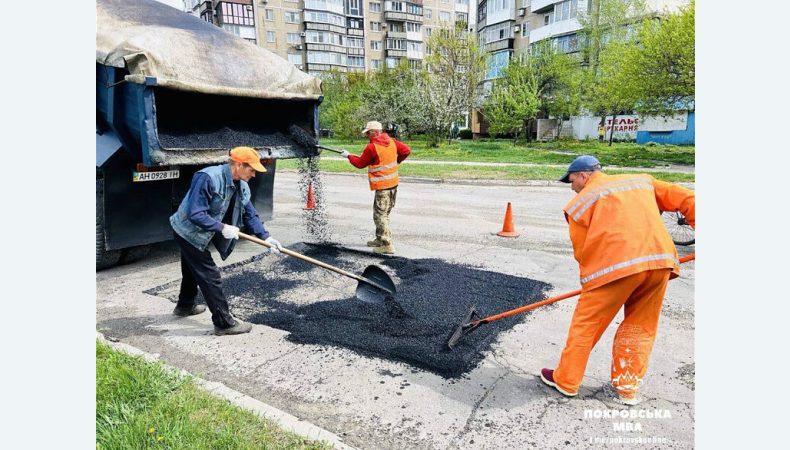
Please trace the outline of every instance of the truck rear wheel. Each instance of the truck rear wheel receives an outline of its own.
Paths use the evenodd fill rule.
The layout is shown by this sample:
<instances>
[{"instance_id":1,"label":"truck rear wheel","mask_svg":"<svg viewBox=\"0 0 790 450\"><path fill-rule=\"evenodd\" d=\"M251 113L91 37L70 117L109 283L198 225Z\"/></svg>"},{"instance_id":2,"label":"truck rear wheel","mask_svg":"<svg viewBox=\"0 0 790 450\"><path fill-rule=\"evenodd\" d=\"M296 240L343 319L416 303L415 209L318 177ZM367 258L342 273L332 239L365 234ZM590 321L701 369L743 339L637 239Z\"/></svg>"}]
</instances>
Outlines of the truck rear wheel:
<instances>
[{"instance_id":1,"label":"truck rear wheel","mask_svg":"<svg viewBox=\"0 0 790 450\"><path fill-rule=\"evenodd\" d=\"M122 253L121 250L106 250L105 246L104 225L104 179L96 179L96 239L95 243L96 257L96 270L100 270L114 266L119 262Z\"/></svg>"}]
</instances>

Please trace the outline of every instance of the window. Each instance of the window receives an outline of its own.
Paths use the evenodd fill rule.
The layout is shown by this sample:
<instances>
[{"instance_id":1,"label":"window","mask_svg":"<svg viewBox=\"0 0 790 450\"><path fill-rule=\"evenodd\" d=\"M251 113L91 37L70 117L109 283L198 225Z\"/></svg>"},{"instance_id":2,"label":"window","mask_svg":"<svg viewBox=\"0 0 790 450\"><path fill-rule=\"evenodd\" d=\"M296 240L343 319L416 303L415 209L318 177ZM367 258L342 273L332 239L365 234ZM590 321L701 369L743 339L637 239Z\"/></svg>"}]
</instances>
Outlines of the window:
<instances>
[{"instance_id":1,"label":"window","mask_svg":"<svg viewBox=\"0 0 790 450\"><path fill-rule=\"evenodd\" d=\"M409 52L421 52L422 50L422 44L419 42L413 42L409 41L407 47Z\"/></svg>"},{"instance_id":2,"label":"window","mask_svg":"<svg viewBox=\"0 0 790 450\"><path fill-rule=\"evenodd\" d=\"M350 37L346 37L346 46L350 48L364 48L364 40L361 38Z\"/></svg>"},{"instance_id":3,"label":"window","mask_svg":"<svg viewBox=\"0 0 790 450\"><path fill-rule=\"evenodd\" d=\"M348 56L347 58L349 68L350 67L364 67L364 57L360 56Z\"/></svg>"},{"instance_id":4,"label":"window","mask_svg":"<svg viewBox=\"0 0 790 450\"><path fill-rule=\"evenodd\" d=\"M399 59L400 58L395 58L389 57L385 59L386 65L389 68L394 68L398 65Z\"/></svg>"},{"instance_id":5,"label":"window","mask_svg":"<svg viewBox=\"0 0 790 450\"><path fill-rule=\"evenodd\" d=\"M575 33L571 35L561 36L553 40L554 48L560 53L567 53L574 52L578 50L578 37Z\"/></svg>"},{"instance_id":6,"label":"window","mask_svg":"<svg viewBox=\"0 0 790 450\"><path fill-rule=\"evenodd\" d=\"M409 22L406 23L406 28L407 32L420 32L422 27L423 26L419 23Z\"/></svg>"},{"instance_id":7,"label":"window","mask_svg":"<svg viewBox=\"0 0 790 450\"><path fill-rule=\"evenodd\" d=\"M301 43L301 39L299 33L287 33L287 43L290 44L297 44Z\"/></svg>"},{"instance_id":8,"label":"window","mask_svg":"<svg viewBox=\"0 0 790 450\"><path fill-rule=\"evenodd\" d=\"M341 46L345 45L344 44L344 36L339 34L325 31L308 30L305 34L306 34L305 41L309 43L330 44Z\"/></svg>"},{"instance_id":9,"label":"window","mask_svg":"<svg viewBox=\"0 0 790 450\"><path fill-rule=\"evenodd\" d=\"M347 0L348 10L348 14L358 16L362 16L361 1L362 0Z\"/></svg>"},{"instance_id":10,"label":"window","mask_svg":"<svg viewBox=\"0 0 790 450\"><path fill-rule=\"evenodd\" d=\"M381 31L381 23L379 22L370 22L370 27L371 31Z\"/></svg>"},{"instance_id":11,"label":"window","mask_svg":"<svg viewBox=\"0 0 790 450\"><path fill-rule=\"evenodd\" d=\"M405 32L405 26L403 22L389 22L388 24L390 31L395 32L401 32L401 33Z\"/></svg>"},{"instance_id":12,"label":"window","mask_svg":"<svg viewBox=\"0 0 790 450\"><path fill-rule=\"evenodd\" d=\"M252 5L244 5L232 3L227 3L223 2L221 10L219 11L220 17L220 23L225 24L247 25L254 26L254 22ZM250 6L249 10L244 6Z\"/></svg>"},{"instance_id":13,"label":"window","mask_svg":"<svg viewBox=\"0 0 790 450\"><path fill-rule=\"evenodd\" d=\"M442 22L448 22L451 20L450 17L450 12L440 11L439 16L439 20Z\"/></svg>"},{"instance_id":14,"label":"window","mask_svg":"<svg viewBox=\"0 0 790 450\"><path fill-rule=\"evenodd\" d=\"M455 20L456 22L460 22L467 23L468 21L468 15L465 13L456 12L455 15Z\"/></svg>"},{"instance_id":15,"label":"window","mask_svg":"<svg viewBox=\"0 0 790 450\"><path fill-rule=\"evenodd\" d=\"M386 42L386 47L387 49L398 50L406 50L406 41L402 39L387 39Z\"/></svg>"},{"instance_id":16,"label":"window","mask_svg":"<svg viewBox=\"0 0 790 450\"><path fill-rule=\"evenodd\" d=\"M274 31L267 31L266 36L267 34L267 42L273 43L276 42L275 33Z\"/></svg>"},{"instance_id":17,"label":"window","mask_svg":"<svg viewBox=\"0 0 790 450\"><path fill-rule=\"evenodd\" d=\"M325 12L309 11L305 11L305 20L309 22L325 23L335 25L341 26L345 26L346 21L344 16Z\"/></svg>"},{"instance_id":18,"label":"window","mask_svg":"<svg viewBox=\"0 0 790 450\"><path fill-rule=\"evenodd\" d=\"M571 19L577 17L577 0L567 0L560 3L554 4L554 22L557 22Z\"/></svg>"},{"instance_id":19,"label":"window","mask_svg":"<svg viewBox=\"0 0 790 450\"><path fill-rule=\"evenodd\" d=\"M348 21L348 28L359 29L363 29L363 19L353 18L349 18Z\"/></svg>"},{"instance_id":20,"label":"window","mask_svg":"<svg viewBox=\"0 0 790 450\"><path fill-rule=\"evenodd\" d=\"M389 8L386 10L390 11L403 12L403 3L401 2L389 2Z\"/></svg>"},{"instance_id":21,"label":"window","mask_svg":"<svg viewBox=\"0 0 790 450\"><path fill-rule=\"evenodd\" d=\"M288 23L299 23L300 21L300 12L298 11L285 11L285 21Z\"/></svg>"},{"instance_id":22,"label":"window","mask_svg":"<svg viewBox=\"0 0 790 450\"><path fill-rule=\"evenodd\" d=\"M380 50L381 48L381 41L375 40L371 40L370 42L370 46L371 50Z\"/></svg>"},{"instance_id":23,"label":"window","mask_svg":"<svg viewBox=\"0 0 790 450\"><path fill-rule=\"evenodd\" d=\"M488 62L488 66L486 74L486 78L490 79L499 77L507 66L509 61L510 54L508 50L504 50L493 54L489 57Z\"/></svg>"},{"instance_id":24,"label":"window","mask_svg":"<svg viewBox=\"0 0 790 450\"><path fill-rule=\"evenodd\" d=\"M428 18L432 18L432 10L428 9L425 9L425 16Z\"/></svg>"},{"instance_id":25,"label":"window","mask_svg":"<svg viewBox=\"0 0 790 450\"><path fill-rule=\"evenodd\" d=\"M407 3L406 6L407 13L417 15L422 15L422 6Z\"/></svg>"},{"instance_id":26,"label":"window","mask_svg":"<svg viewBox=\"0 0 790 450\"><path fill-rule=\"evenodd\" d=\"M272 9L265 9L265 20L268 21L274 21L274 10Z\"/></svg>"},{"instance_id":27,"label":"window","mask_svg":"<svg viewBox=\"0 0 790 450\"><path fill-rule=\"evenodd\" d=\"M290 63L297 65L301 65L303 60L302 55L303 54L297 54L289 53L287 56Z\"/></svg>"},{"instance_id":28,"label":"window","mask_svg":"<svg viewBox=\"0 0 790 450\"><path fill-rule=\"evenodd\" d=\"M544 25L549 25L551 22L551 18L552 14L550 13L544 15Z\"/></svg>"},{"instance_id":29,"label":"window","mask_svg":"<svg viewBox=\"0 0 790 450\"><path fill-rule=\"evenodd\" d=\"M522 26L521 37L524 38L528 37L529 33L528 21L521 24L523 25Z\"/></svg>"},{"instance_id":30,"label":"window","mask_svg":"<svg viewBox=\"0 0 790 450\"><path fill-rule=\"evenodd\" d=\"M322 64L347 65L347 58L345 54L330 52L308 51L307 59L308 63L318 64Z\"/></svg>"},{"instance_id":31,"label":"window","mask_svg":"<svg viewBox=\"0 0 790 450\"><path fill-rule=\"evenodd\" d=\"M370 68L373 69L380 69L382 66L382 60L371 60L370 63Z\"/></svg>"},{"instance_id":32,"label":"window","mask_svg":"<svg viewBox=\"0 0 790 450\"><path fill-rule=\"evenodd\" d=\"M379 2L370 2L369 5L369 11L372 12L381 12L381 3Z\"/></svg>"},{"instance_id":33,"label":"window","mask_svg":"<svg viewBox=\"0 0 790 450\"><path fill-rule=\"evenodd\" d=\"M426 27L425 30L426 36L430 37L432 34L433 29L431 28Z\"/></svg>"}]
</instances>

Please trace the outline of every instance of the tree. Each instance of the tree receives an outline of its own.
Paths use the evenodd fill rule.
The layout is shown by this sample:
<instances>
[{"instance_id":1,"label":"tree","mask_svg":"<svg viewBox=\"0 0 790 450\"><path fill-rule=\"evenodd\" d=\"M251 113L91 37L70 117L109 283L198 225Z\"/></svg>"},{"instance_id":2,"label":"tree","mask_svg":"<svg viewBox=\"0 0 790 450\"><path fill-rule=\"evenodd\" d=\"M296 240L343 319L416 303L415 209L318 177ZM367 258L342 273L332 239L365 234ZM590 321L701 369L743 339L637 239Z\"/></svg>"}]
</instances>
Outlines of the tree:
<instances>
[{"instance_id":1,"label":"tree","mask_svg":"<svg viewBox=\"0 0 790 450\"><path fill-rule=\"evenodd\" d=\"M360 125L363 119L360 115L362 104L361 92L367 83L364 74L345 74L335 71L331 71L322 78L322 88L324 99L319 109L319 123L321 128L330 128L335 136L346 138L358 137Z\"/></svg>"},{"instance_id":2,"label":"tree","mask_svg":"<svg viewBox=\"0 0 790 450\"><path fill-rule=\"evenodd\" d=\"M562 123L562 119L578 113L581 107L581 92L582 75L578 59L565 53L561 53L548 41L543 41L532 47L529 57L538 82L538 95L540 103L540 112L545 117L558 117L558 136Z\"/></svg>"},{"instance_id":3,"label":"tree","mask_svg":"<svg viewBox=\"0 0 790 450\"><path fill-rule=\"evenodd\" d=\"M376 120L386 125L394 126L402 133L409 133L414 131L415 127L419 122L419 105L420 101L417 82L417 75L415 71L410 69L405 61L392 69L385 67L382 71L370 73L368 82L361 91L360 95L362 102L360 113L368 120Z\"/></svg>"},{"instance_id":4,"label":"tree","mask_svg":"<svg viewBox=\"0 0 790 450\"><path fill-rule=\"evenodd\" d=\"M587 67L585 72L582 93L582 105L596 115L601 115L601 126L608 115L613 115L613 122L622 111L633 111L637 101L633 83L627 76L628 66L634 58L634 53L637 49L634 37L634 24L645 17L646 6L643 0L592 0L590 14L580 14L579 21L583 27L580 33L582 37L582 58ZM613 144L613 132L610 132L609 145Z\"/></svg>"},{"instance_id":5,"label":"tree","mask_svg":"<svg viewBox=\"0 0 790 450\"><path fill-rule=\"evenodd\" d=\"M417 79L419 84L421 120L430 138L430 143L435 146L443 138L450 138L452 126L459 116L467 114L473 106L478 83L482 80L485 69L485 54L480 51L476 36L468 32L463 24L458 24L453 28L436 29L426 43L427 55L424 60L426 65Z\"/></svg>"},{"instance_id":6,"label":"tree","mask_svg":"<svg viewBox=\"0 0 790 450\"><path fill-rule=\"evenodd\" d=\"M633 52L632 59L625 67L639 99L635 109L642 115L670 115L680 106L688 108L695 98L695 2L693 0L676 14L654 20L645 21L638 34L639 51Z\"/></svg>"},{"instance_id":7,"label":"tree","mask_svg":"<svg viewBox=\"0 0 790 450\"><path fill-rule=\"evenodd\" d=\"M489 122L489 132L493 134L514 134L514 143L522 132L528 133L528 126L530 120L536 117L540 107L539 94L539 82L532 58L519 57L512 60L504 70L502 76L494 81L492 89L483 106L483 113Z\"/></svg>"}]
</instances>

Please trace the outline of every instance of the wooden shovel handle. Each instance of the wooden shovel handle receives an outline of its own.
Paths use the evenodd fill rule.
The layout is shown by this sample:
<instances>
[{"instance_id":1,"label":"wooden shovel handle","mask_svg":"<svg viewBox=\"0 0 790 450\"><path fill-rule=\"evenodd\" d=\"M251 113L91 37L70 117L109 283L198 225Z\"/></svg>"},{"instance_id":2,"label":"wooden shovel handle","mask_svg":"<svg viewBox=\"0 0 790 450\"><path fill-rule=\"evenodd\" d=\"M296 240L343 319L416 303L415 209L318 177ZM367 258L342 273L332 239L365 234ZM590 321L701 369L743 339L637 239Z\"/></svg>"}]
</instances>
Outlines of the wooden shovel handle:
<instances>
[{"instance_id":1,"label":"wooden shovel handle","mask_svg":"<svg viewBox=\"0 0 790 450\"><path fill-rule=\"evenodd\" d=\"M339 268L320 261L290 250L286 248L282 248L280 251L285 254L294 257L323 268L330 270L334 272L354 279L360 281L369 282L369 280L357 275ZM246 240L271 248L272 245L257 237L240 232L239 233L239 237Z\"/></svg>"}]
</instances>

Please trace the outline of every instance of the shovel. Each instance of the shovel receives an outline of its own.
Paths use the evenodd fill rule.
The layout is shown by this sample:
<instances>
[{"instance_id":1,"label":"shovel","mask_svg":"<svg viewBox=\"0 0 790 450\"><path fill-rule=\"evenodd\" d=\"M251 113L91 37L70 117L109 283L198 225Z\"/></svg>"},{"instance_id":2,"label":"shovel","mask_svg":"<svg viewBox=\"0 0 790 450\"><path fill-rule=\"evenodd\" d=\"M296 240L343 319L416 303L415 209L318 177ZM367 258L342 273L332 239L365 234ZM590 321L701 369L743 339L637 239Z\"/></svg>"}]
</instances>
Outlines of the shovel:
<instances>
[{"instance_id":1,"label":"shovel","mask_svg":"<svg viewBox=\"0 0 790 450\"><path fill-rule=\"evenodd\" d=\"M342 151L322 146L317 143L316 139L312 136L306 131L300 127L296 125L291 125L288 129L290 135L293 140L304 147L311 148L321 149L326 150L340 154L342 153Z\"/></svg>"},{"instance_id":2,"label":"shovel","mask_svg":"<svg viewBox=\"0 0 790 450\"><path fill-rule=\"evenodd\" d=\"M285 248L280 251L285 254L356 280L359 282L356 289L355 296L360 300L366 303L377 304L382 304L386 303L387 299L393 300L396 293L395 284L386 272L380 267L373 265L368 266L363 272L362 276L357 275L339 268L317 260ZM259 238L240 232L239 237L246 240L271 248L272 245Z\"/></svg>"},{"instance_id":3,"label":"shovel","mask_svg":"<svg viewBox=\"0 0 790 450\"><path fill-rule=\"evenodd\" d=\"M486 324L531 310L543 306L581 294L581 289L577 289L569 292L525 306L494 315L483 318L479 318L474 305L470 309L464 317L464 319L451 336L447 343L448 348L452 350L463 337L471 333L480 326ZM681 264L695 259L695 254L690 254L678 259ZM477 316L478 320L472 320Z\"/></svg>"}]
</instances>

